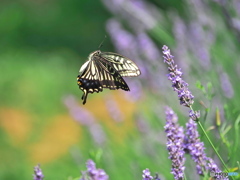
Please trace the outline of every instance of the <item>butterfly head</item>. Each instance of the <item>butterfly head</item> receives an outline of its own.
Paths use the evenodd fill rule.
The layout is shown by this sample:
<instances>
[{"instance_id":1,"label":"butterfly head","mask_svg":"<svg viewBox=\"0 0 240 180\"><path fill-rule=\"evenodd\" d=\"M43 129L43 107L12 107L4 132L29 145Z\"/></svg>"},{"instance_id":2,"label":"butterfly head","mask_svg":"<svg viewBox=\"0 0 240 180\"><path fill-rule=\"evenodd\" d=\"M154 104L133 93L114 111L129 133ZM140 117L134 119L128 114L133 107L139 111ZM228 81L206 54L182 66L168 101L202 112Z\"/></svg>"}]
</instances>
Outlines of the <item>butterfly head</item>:
<instances>
[{"instance_id":1,"label":"butterfly head","mask_svg":"<svg viewBox=\"0 0 240 180\"><path fill-rule=\"evenodd\" d=\"M98 50L96 51L95 51L91 53L90 54L88 57L88 59L81 67L79 71L80 75L83 74L83 73L87 67L89 63L93 58L95 56L97 56L101 54L101 52L102 51Z\"/></svg>"},{"instance_id":2,"label":"butterfly head","mask_svg":"<svg viewBox=\"0 0 240 180\"><path fill-rule=\"evenodd\" d=\"M91 53L90 54L88 58L90 60L93 58L91 57L97 56L101 54L101 52L102 51L99 50L95 51Z\"/></svg>"}]
</instances>

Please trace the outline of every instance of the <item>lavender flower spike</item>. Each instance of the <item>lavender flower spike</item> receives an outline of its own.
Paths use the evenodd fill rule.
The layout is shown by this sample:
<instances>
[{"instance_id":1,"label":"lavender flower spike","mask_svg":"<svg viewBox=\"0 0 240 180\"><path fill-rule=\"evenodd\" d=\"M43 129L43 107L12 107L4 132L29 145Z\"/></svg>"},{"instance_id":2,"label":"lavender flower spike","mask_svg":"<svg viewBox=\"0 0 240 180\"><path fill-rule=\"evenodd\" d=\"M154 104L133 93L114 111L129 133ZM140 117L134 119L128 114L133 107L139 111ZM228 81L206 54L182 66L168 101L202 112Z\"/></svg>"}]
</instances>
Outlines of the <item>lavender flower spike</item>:
<instances>
[{"instance_id":1,"label":"lavender flower spike","mask_svg":"<svg viewBox=\"0 0 240 180\"><path fill-rule=\"evenodd\" d=\"M229 180L228 175L224 175L226 176L224 177L221 175L222 171L221 171L213 160L214 159L208 158L206 159L208 160L207 167L208 171L209 169L210 175L212 172L214 176L213 177L217 180Z\"/></svg>"},{"instance_id":2,"label":"lavender flower spike","mask_svg":"<svg viewBox=\"0 0 240 180\"><path fill-rule=\"evenodd\" d=\"M191 119L186 123L186 127L185 146L185 151L190 154L192 159L193 159L196 164L196 168L197 172L199 175L203 175L207 168L207 159L206 155L204 151L205 147L204 148L204 143L200 141L199 136L199 134L197 130L197 123Z\"/></svg>"},{"instance_id":3,"label":"lavender flower spike","mask_svg":"<svg viewBox=\"0 0 240 180\"><path fill-rule=\"evenodd\" d=\"M143 179L141 180L152 180L153 178L150 173L149 169L145 169L144 171L143 169L143 176L142 174Z\"/></svg>"},{"instance_id":4,"label":"lavender flower spike","mask_svg":"<svg viewBox=\"0 0 240 180\"><path fill-rule=\"evenodd\" d=\"M174 178L178 180L182 180L184 177L184 171L185 167L184 164L185 160L184 155L185 154L184 149L184 132L183 127L181 127L177 124L178 118L171 108L169 108L167 107L165 111L166 115L166 120L165 131L167 134L167 143L166 143L168 151L169 151L169 159L173 160L172 161L172 167L171 172L174 176Z\"/></svg>"},{"instance_id":5,"label":"lavender flower spike","mask_svg":"<svg viewBox=\"0 0 240 180\"><path fill-rule=\"evenodd\" d=\"M200 141L199 132L198 134L197 127L197 123L191 119L186 123L186 127L185 146L185 151L190 154L192 159L193 159L196 164L196 169L198 174L200 175L204 175L204 171L208 171L207 170L211 173L220 173L221 171L215 163L211 158L207 157L204 151L205 147L204 148L204 143ZM214 176L215 179L219 179L226 180L229 178L227 177L223 178L223 177Z\"/></svg>"},{"instance_id":6,"label":"lavender flower spike","mask_svg":"<svg viewBox=\"0 0 240 180\"><path fill-rule=\"evenodd\" d=\"M162 49L163 49L163 55L164 53L163 59L164 57L164 63L167 63L168 65L169 74L168 75L168 79L172 81L172 86L175 92L176 91L178 93L179 101L180 99L180 104L187 107L191 107L194 102L194 100L193 102L194 97L190 91L188 89L188 84L181 78L182 74L181 69L176 67L178 66L176 65L173 59L174 56L171 55L170 50L165 44Z\"/></svg>"},{"instance_id":7,"label":"lavender flower spike","mask_svg":"<svg viewBox=\"0 0 240 180\"><path fill-rule=\"evenodd\" d=\"M105 172L104 170L100 169L96 169L96 165L95 165L94 161L90 160L88 160L86 164L89 177L92 179L90 180L108 180L108 176Z\"/></svg>"},{"instance_id":8,"label":"lavender flower spike","mask_svg":"<svg viewBox=\"0 0 240 180\"><path fill-rule=\"evenodd\" d=\"M36 180L43 180L44 176L41 169L40 170L40 166L38 163L38 165L34 167L34 173L33 177L34 175L33 179Z\"/></svg>"}]
</instances>

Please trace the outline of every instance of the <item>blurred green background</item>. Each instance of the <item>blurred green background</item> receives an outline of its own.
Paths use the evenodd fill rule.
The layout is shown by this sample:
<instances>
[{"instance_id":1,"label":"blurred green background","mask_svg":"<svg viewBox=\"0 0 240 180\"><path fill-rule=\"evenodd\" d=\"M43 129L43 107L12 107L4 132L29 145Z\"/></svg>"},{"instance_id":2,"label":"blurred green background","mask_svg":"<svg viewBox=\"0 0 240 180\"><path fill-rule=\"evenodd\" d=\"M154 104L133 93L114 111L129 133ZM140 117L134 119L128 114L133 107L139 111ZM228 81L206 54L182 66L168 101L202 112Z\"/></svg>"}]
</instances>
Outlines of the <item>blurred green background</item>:
<instances>
[{"instance_id":1,"label":"blurred green background","mask_svg":"<svg viewBox=\"0 0 240 180\"><path fill-rule=\"evenodd\" d=\"M65 0L40 0L36 1L26 0L11 1L3 0L0 4L0 120L0 180L32 179L33 167L40 163L46 179L70 179L80 177L80 170L85 170L85 163L87 159L92 158L96 161L98 166L104 169L113 180L132 179L141 179L142 170L149 167L152 173L158 172L160 176L169 179L173 178L170 172L171 166L165 144L164 124L165 124L164 106L170 106L179 114L180 124L184 125L188 118L188 109L180 106L176 95L171 89L171 82L167 82L167 72L161 56L161 48L163 44L168 45L175 57L177 62L184 72L184 76L195 96L195 108L200 109L206 126L220 151L230 168L236 167L236 161L240 159L236 154L240 149L238 145L234 152L230 151L230 147L235 145L235 137L238 132L239 124L234 124L239 114L239 80L240 76L239 49L239 30L235 24L228 23L221 4L217 2L208 3L195 0L177 1L129 1L145 11L139 11L123 1ZM135 78L126 79L131 89L141 93L134 101L122 91L115 91L105 90L101 93L89 95L87 104L83 106L81 98L83 92L78 89L76 81L79 69L90 53L96 50L106 34L107 36L100 50L117 52L127 56L131 48L136 48L140 43L143 32L149 37L159 52L158 59L152 60L146 55L152 50L143 43L142 50L138 48L139 58L137 62L140 66L143 76ZM119 22L125 30L135 37L125 45L125 49L119 45L117 40L124 40L125 36L115 38L108 29L109 21L112 17ZM238 13L234 6L235 1L231 1L231 5L227 6L233 21L239 18ZM189 177L196 176L194 163L189 160L186 164ZM216 109L219 109L221 119L224 123L219 127L215 126ZM213 152L206 142L208 156L213 157ZM152 8L152 13L156 11L156 16L147 14ZM200 84L196 87L197 80Z\"/></svg>"}]
</instances>

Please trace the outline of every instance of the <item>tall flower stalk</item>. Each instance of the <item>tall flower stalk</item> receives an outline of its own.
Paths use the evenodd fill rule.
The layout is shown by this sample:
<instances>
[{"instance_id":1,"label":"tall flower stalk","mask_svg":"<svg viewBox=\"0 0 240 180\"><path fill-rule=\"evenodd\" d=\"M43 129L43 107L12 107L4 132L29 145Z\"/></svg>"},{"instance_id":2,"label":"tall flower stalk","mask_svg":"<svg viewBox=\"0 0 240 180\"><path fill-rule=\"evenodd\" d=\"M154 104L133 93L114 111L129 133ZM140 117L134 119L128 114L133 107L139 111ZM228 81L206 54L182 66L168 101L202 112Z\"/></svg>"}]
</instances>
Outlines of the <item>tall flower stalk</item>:
<instances>
[{"instance_id":1,"label":"tall flower stalk","mask_svg":"<svg viewBox=\"0 0 240 180\"><path fill-rule=\"evenodd\" d=\"M196 164L196 169L198 174L200 175L204 175L204 171L209 170L209 172L214 173L216 173L215 174L214 178L218 179L221 178L225 180L225 179L229 179L227 177L225 178L216 176L216 174L218 174L222 172L211 158L207 157L204 151L205 147L204 148L204 143L200 141L200 137L198 132L197 129L197 123L191 119L189 119L189 120L186 124L186 133L184 145L185 147L185 151L190 154L192 158Z\"/></svg>"},{"instance_id":2,"label":"tall flower stalk","mask_svg":"<svg viewBox=\"0 0 240 180\"><path fill-rule=\"evenodd\" d=\"M199 136L199 134L197 130L197 125L191 118L186 124L186 133L184 147L185 145L185 151L190 154L192 158L196 164L196 169L198 174L200 175L204 175L204 171L206 171L207 162L207 158L205 152L204 153L205 146L204 148L204 143L200 141Z\"/></svg>"},{"instance_id":3,"label":"tall flower stalk","mask_svg":"<svg viewBox=\"0 0 240 180\"><path fill-rule=\"evenodd\" d=\"M175 57L171 55L170 50L167 46L163 46L164 62L168 64L168 71L169 69L168 79L171 80L173 89L175 91L178 93L179 101L180 99L180 104L187 107L191 107L194 102L194 100L193 102L194 97L190 91L188 89L188 85L181 77L183 73L182 73L180 68L178 68L173 59Z\"/></svg>"},{"instance_id":4,"label":"tall flower stalk","mask_svg":"<svg viewBox=\"0 0 240 180\"><path fill-rule=\"evenodd\" d=\"M227 171L228 172L229 172L227 167L208 136L204 128L199 120L200 116L200 112L198 111L194 111L192 107L194 100L193 102L194 97L188 88L188 85L181 77L183 73L182 73L180 68L178 68L174 61L173 57L175 56L171 55L170 50L165 44L162 49L163 49L163 55L164 53L163 59L164 57L164 64L165 62L168 66L168 72L169 70L168 78L172 83L173 90L177 92L179 98L180 104L189 108L190 108L189 115L189 116L192 120L196 121L202 130L204 134L214 150L217 155Z\"/></svg>"},{"instance_id":5,"label":"tall flower stalk","mask_svg":"<svg viewBox=\"0 0 240 180\"><path fill-rule=\"evenodd\" d=\"M182 180L184 177L184 171L185 167L184 164L185 160L184 155L184 132L183 127L181 127L177 124L178 118L174 112L173 111L173 110L167 107L165 111L166 115L166 124L164 128L167 135L167 148L169 152L169 159L173 160L172 161L172 168L171 172L174 176L174 178L178 180Z\"/></svg>"}]
</instances>

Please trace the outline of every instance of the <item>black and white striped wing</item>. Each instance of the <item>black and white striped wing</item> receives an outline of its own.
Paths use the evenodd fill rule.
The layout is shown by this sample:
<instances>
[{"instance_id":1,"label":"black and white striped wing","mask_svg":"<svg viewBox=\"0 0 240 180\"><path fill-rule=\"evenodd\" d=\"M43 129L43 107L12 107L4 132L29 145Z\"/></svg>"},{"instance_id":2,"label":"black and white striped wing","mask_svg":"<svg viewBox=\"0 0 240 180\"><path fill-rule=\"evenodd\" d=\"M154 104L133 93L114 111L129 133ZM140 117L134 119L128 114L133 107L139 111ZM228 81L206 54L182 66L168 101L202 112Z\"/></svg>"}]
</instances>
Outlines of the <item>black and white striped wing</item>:
<instances>
[{"instance_id":1,"label":"black and white striped wing","mask_svg":"<svg viewBox=\"0 0 240 180\"><path fill-rule=\"evenodd\" d=\"M108 88L112 90L118 89L120 88L126 91L129 91L129 87L121 76L116 69L114 69L112 65L102 58L98 56L93 56L92 59L84 63L80 70L80 74L77 78L78 83L79 87L84 93L82 97L83 103L84 105L86 102L88 93L101 92L104 88Z\"/></svg>"},{"instance_id":2,"label":"black and white striped wing","mask_svg":"<svg viewBox=\"0 0 240 180\"><path fill-rule=\"evenodd\" d=\"M130 59L123 56L119 54L110 52L101 52L100 56L105 59L110 63L112 64L112 65L118 72L121 76L125 77L129 76L127 77L139 76L141 73L137 65L131 60Z\"/></svg>"},{"instance_id":3,"label":"black and white striped wing","mask_svg":"<svg viewBox=\"0 0 240 180\"><path fill-rule=\"evenodd\" d=\"M128 86L118 71L110 64L104 58L100 57L93 57L98 59L94 59L95 64L96 62L97 67L99 67L100 71L98 71L99 73L99 79L100 83L103 87L104 88L108 88L112 90L118 89L122 89L126 91L128 91L130 90Z\"/></svg>"}]
</instances>

